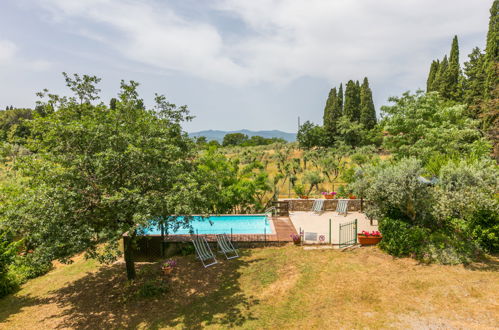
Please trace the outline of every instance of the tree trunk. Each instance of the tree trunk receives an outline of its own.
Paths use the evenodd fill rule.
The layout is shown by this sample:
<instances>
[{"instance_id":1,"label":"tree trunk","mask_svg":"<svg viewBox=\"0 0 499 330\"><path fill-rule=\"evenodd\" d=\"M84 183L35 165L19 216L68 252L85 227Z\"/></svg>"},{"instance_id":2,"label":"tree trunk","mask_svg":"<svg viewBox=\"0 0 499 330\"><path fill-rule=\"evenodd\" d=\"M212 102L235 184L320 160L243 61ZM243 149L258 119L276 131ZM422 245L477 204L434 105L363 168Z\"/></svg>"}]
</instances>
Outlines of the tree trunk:
<instances>
[{"instance_id":1,"label":"tree trunk","mask_svg":"<svg viewBox=\"0 0 499 330\"><path fill-rule=\"evenodd\" d=\"M128 280L132 280L135 279L136 275L134 260L133 252L135 240L136 238L136 230L132 230L130 234L125 241L124 252L124 256L126 267L127 276Z\"/></svg>"}]
</instances>

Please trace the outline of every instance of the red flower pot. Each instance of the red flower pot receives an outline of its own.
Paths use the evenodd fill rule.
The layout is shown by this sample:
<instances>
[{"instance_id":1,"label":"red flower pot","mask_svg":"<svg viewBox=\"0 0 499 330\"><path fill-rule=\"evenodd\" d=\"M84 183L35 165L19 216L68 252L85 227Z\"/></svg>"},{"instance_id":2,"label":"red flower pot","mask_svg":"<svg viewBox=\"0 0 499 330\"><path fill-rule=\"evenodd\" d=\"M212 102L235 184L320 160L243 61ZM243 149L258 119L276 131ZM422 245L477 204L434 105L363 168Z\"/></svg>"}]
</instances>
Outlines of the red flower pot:
<instances>
[{"instance_id":1,"label":"red flower pot","mask_svg":"<svg viewBox=\"0 0 499 330\"><path fill-rule=\"evenodd\" d=\"M300 196L300 199L308 199L308 196Z\"/></svg>"},{"instance_id":2,"label":"red flower pot","mask_svg":"<svg viewBox=\"0 0 499 330\"><path fill-rule=\"evenodd\" d=\"M174 268L168 267L162 267L162 271L164 275L170 275L172 273L173 269Z\"/></svg>"},{"instance_id":3,"label":"red flower pot","mask_svg":"<svg viewBox=\"0 0 499 330\"><path fill-rule=\"evenodd\" d=\"M334 195L324 195L325 199L334 199Z\"/></svg>"},{"instance_id":4,"label":"red flower pot","mask_svg":"<svg viewBox=\"0 0 499 330\"><path fill-rule=\"evenodd\" d=\"M381 241L382 237L371 236L367 236L360 234L357 235L359 243L363 246L370 245L375 245L379 243Z\"/></svg>"}]
</instances>

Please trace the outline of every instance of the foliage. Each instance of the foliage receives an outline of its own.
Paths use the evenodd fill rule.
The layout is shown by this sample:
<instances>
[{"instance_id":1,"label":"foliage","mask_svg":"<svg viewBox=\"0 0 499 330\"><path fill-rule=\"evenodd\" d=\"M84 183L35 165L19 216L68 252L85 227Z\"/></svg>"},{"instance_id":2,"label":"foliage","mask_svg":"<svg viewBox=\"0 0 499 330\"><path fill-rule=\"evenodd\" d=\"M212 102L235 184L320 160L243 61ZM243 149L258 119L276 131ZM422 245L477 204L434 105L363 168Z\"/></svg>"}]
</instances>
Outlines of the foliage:
<instances>
[{"instance_id":1,"label":"foliage","mask_svg":"<svg viewBox=\"0 0 499 330\"><path fill-rule=\"evenodd\" d=\"M134 295L140 298L150 298L158 296L165 293L169 291L169 286L163 281L148 280L143 283L139 285Z\"/></svg>"},{"instance_id":2,"label":"foliage","mask_svg":"<svg viewBox=\"0 0 499 330\"><path fill-rule=\"evenodd\" d=\"M438 166L438 180L434 186L420 179L425 171L420 161L413 159L403 159L397 162L387 161L364 167L356 173L356 180L350 185L357 194L364 195L368 202L366 206L366 215L380 220L380 230L384 236L381 248L396 256L406 256L411 255L426 262L437 262L449 264L469 262L484 250L494 252L498 251L499 213L499 202L495 194L499 187L499 171L497 166L491 159L471 158L464 160L457 160L447 157L447 162Z\"/></svg>"},{"instance_id":3,"label":"foliage","mask_svg":"<svg viewBox=\"0 0 499 330\"><path fill-rule=\"evenodd\" d=\"M130 232L133 241L136 225L145 223L153 217L164 217L173 214L187 215L204 211L204 197L198 194L197 184L192 173L195 168L193 143L181 129L181 122L190 119L186 106L178 107L165 100L164 96L156 95L154 110L145 110L137 92L137 82L122 83L115 111L102 104L94 105L89 103L97 98L98 89L91 85L99 80L94 77L77 77L73 80L65 74L68 87L75 92L76 97L62 97L41 92L40 96L48 96L48 100L39 104L47 108L56 110L43 117L39 116L30 122L31 135L27 145L34 155L20 158L18 166L22 174L28 178L24 184L24 194L11 203L16 207L8 210L7 221L32 247L38 258L46 260L58 259L64 261L76 253L83 251L102 260L111 260L113 255L111 249L100 251L96 248L105 240L113 247L124 232ZM133 257L128 252L126 259L129 278L134 278Z\"/></svg>"},{"instance_id":4,"label":"foliage","mask_svg":"<svg viewBox=\"0 0 499 330\"><path fill-rule=\"evenodd\" d=\"M167 268L175 268L177 266L177 262L173 259L169 259L167 260L163 263L162 267Z\"/></svg>"},{"instance_id":5,"label":"foliage","mask_svg":"<svg viewBox=\"0 0 499 330\"><path fill-rule=\"evenodd\" d=\"M356 194L365 196L369 201L366 211L367 216L379 219L386 217L402 220L412 224L430 225L433 219L431 209L433 202L433 195L429 186L421 182L418 178L423 172L421 162L415 159L404 159L395 164L383 163L379 166L372 166L367 168L351 186Z\"/></svg>"},{"instance_id":6,"label":"foliage","mask_svg":"<svg viewBox=\"0 0 499 330\"><path fill-rule=\"evenodd\" d=\"M379 244L380 248L392 255L398 257L411 256L421 256L421 247L423 246L424 240L428 230L418 226L412 226L408 223L401 220L385 217L379 221L379 229L384 237Z\"/></svg>"},{"instance_id":7,"label":"foliage","mask_svg":"<svg viewBox=\"0 0 499 330\"><path fill-rule=\"evenodd\" d=\"M0 141L5 141L9 140L10 142L15 143L23 142L25 138L29 135L29 129L26 121L33 119L33 111L30 109L8 109L10 110L0 111Z\"/></svg>"},{"instance_id":8,"label":"foliage","mask_svg":"<svg viewBox=\"0 0 499 330\"><path fill-rule=\"evenodd\" d=\"M305 195L309 195L314 188L317 190L319 189L319 184L323 182L324 178L321 176L319 172L315 171L305 171L303 181L308 184L309 184L309 188L307 194Z\"/></svg>"},{"instance_id":9,"label":"foliage","mask_svg":"<svg viewBox=\"0 0 499 330\"><path fill-rule=\"evenodd\" d=\"M46 273L52 269L52 263L48 260L42 259L36 254L32 253L33 251L28 252L15 257L12 263L9 267L9 271L16 279L19 283L23 283L30 279L35 278L42 275Z\"/></svg>"},{"instance_id":10,"label":"foliage","mask_svg":"<svg viewBox=\"0 0 499 330\"><path fill-rule=\"evenodd\" d=\"M495 194L499 189L499 170L494 161L483 159L471 160L449 161L441 170L436 190L439 197L435 206L435 216L440 219L444 219L477 243L485 250L493 252L499 252L499 200Z\"/></svg>"},{"instance_id":11,"label":"foliage","mask_svg":"<svg viewBox=\"0 0 499 330\"><path fill-rule=\"evenodd\" d=\"M351 80L349 80L346 85L345 92L344 106L343 111L343 115L347 117L350 122L358 122L360 119L360 90L356 84Z\"/></svg>"},{"instance_id":12,"label":"foliage","mask_svg":"<svg viewBox=\"0 0 499 330\"><path fill-rule=\"evenodd\" d=\"M417 94L404 93L402 97L393 97L389 99L394 105L381 107L386 117L383 122L383 127L386 134L383 143L384 147L390 151L398 158L414 156L426 162L434 153L457 155L462 154L477 153L481 155L489 154L490 146L477 129L478 122L465 116L466 107L462 105L450 105L435 93L426 94L418 90Z\"/></svg>"},{"instance_id":13,"label":"foliage","mask_svg":"<svg viewBox=\"0 0 499 330\"><path fill-rule=\"evenodd\" d=\"M376 113L372 96L372 93L367 77L365 77L361 86L360 97L360 119L359 121L363 126L366 130L370 130L374 128L377 122L376 117Z\"/></svg>"},{"instance_id":14,"label":"foliage","mask_svg":"<svg viewBox=\"0 0 499 330\"><path fill-rule=\"evenodd\" d=\"M307 121L301 125L298 131L297 136L297 140L299 143L300 148L305 149L312 149L313 147L320 146L324 145L326 138L325 132L322 126L315 125L309 121Z\"/></svg>"},{"instance_id":15,"label":"foliage","mask_svg":"<svg viewBox=\"0 0 499 330\"><path fill-rule=\"evenodd\" d=\"M8 231L0 229L0 298L10 293L15 290L18 286L19 282L17 282L13 276L8 272L9 266L13 261L17 252L17 248L19 244L13 241L10 233Z\"/></svg>"},{"instance_id":16,"label":"foliage","mask_svg":"<svg viewBox=\"0 0 499 330\"><path fill-rule=\"evenodd\" d=\"M468 105L469 111L468 113L472 118L477 119L482 111L481 108L482 102L484 98L486 73L484 71L485 54L476 46L468 56L469 60L464 63L464 73L466 77L464 95L464 102Z\"/></svg>"},{"instance_id":17,"label":"foliage","mask_svg":"<svg viewBox=\"0 0 499 330\"><path fill-rule=\"evenodd\" d=\"M298 184L294 185L293 189L297 196L298 195L299 197L304 196L305 196L305 187L301 184Z\"/></svg>"},{"instance_id":18,"label":"foliage","mask_svg":"<svg viewBox=\"0 0 499 330\"><path fill-rule=\"evenodd\" d=\"M209 212L218 214L238 212L239 213L248 213L261 211L267 207L270 200L269 200L266 194L272 190L271 183L262 163L256 159L248 159L247 163L243 165L238 158L230 159L214 148L211 148L202 153L199 159L196 174L201 185L199 191L206 199L206 203L209 207Z\"/></svg>"},{"instance_id":19,"label":"foliage","mask_svg":"<svg viewBox=\"0 0 499 330\"><path fill-rule=\"evenodd\" d=\"M229 133L224 136L224 137L222 145L225 146L233 146L240 145L247 141L248 140L248 136L242 133Z\"/></svg>"},{"instance_id":20,"label":"foliage","mask_svg":"<svg viewBox=\"0 0 499 330\"><path fill-rule=\"evenodd\" d=\"M347 116L342 116L338 121L338 130L339 134L338 141L342 144L354 147L360 146L364 144L364 139L367 135L367 131L364 126L364 125L357 121L353 121Z\"/></svg>"}]
</instances>

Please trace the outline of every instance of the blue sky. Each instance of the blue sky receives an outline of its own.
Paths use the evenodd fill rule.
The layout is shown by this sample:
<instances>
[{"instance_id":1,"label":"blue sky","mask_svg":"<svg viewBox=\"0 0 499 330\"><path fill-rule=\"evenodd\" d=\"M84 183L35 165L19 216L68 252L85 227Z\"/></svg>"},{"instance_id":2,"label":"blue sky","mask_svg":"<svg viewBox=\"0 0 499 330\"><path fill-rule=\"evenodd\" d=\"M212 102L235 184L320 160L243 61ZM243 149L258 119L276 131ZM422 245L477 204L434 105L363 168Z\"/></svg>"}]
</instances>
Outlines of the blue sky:
<instances>
[{"instance_id":1,"label":"blue sky","mask_svg":"<svg viewBox=\"0 0 499 330\"><path fill-rule=\"evenodd\" d=\"M386 103L388 97L424 87L430 62L448 52L453 35L458 34L462 63L475 45L484 48L491 0L270 0L176 0L0 0L0 106L32 107L36 100L35 93L44 88L56 93L67 94L61 72L93 74L101 77L102 99L106 102L117 93L120 79L135 80L141 83L140 91L147 104L156 93L165 94L172 103L187 105L196 118L185 126L188 131L208 129L277 129L296 132L297 117L320 123L326 98L330 88L350 79L359 80L368 75L374 95L376 108Z\"/></svg>"}]
</instances>

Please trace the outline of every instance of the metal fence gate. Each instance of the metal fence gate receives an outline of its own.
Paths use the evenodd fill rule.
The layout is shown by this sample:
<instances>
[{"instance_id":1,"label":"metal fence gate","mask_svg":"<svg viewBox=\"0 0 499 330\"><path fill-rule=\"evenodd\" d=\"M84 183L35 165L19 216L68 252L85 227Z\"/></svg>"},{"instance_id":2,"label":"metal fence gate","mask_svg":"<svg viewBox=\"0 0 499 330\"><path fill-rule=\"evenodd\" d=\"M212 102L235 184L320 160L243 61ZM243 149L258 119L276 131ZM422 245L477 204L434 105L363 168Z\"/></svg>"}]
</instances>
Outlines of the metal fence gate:
<instances>
[{"instance_id":1,"label":"metal fence gate","mask_svg":"<svg viewBox=\"0 0 499 330\"><path fill-rule=\"evenodd\" d=\"M357 219L354 219L356 220L347 223L339 224L339 248L341 248L353 245L357 243Z\"/></svg>"}]
</instances>

